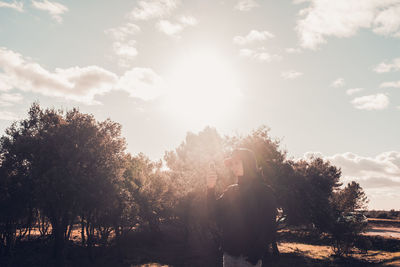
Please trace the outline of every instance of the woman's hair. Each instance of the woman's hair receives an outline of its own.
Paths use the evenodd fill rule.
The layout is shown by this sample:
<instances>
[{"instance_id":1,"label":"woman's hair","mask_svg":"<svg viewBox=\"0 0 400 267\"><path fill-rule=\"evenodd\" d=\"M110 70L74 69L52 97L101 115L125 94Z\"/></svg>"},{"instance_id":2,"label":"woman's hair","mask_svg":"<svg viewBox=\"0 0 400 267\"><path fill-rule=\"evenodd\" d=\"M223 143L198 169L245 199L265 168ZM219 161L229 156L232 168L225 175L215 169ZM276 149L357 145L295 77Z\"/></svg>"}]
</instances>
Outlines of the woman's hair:
<instances>
[{"instance_id":1,"label":"woman's hair","mask_svg":"<svg viewBox=\"0 0 400 267\"><path fill-rule=\"evenodd\" d=\"M238 148L233 150L232 155L232 156L236 156L240 158L242 160L243 166L243 176L239 176L238 179L238 183L244 183L248 182L253 181L256 179L260 179L261 177L261 172L258 166L255 154L252 150L245 148Z\"/></svg>"}]
</instances>

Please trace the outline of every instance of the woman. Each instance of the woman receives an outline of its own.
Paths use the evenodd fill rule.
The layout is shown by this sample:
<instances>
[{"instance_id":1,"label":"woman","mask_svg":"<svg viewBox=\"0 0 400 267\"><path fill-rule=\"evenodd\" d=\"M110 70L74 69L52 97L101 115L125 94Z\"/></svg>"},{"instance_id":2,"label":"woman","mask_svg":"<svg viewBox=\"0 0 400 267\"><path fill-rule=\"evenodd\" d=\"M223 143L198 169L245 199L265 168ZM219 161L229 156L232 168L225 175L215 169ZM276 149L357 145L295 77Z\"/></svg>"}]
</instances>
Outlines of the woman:
<instances>
[{"instance_id":1,"label":"woman","mask_svg":"<svg viewBox=\"0 0 400 267\"><path fill-rule=\"evenodd\" d=\"M227 187L221 195L216 198L215 191L215 187L217 176L214 170L210 169L207 175L207 194L208 208L211 216L216 222L221 234L221 247L223 251L223 266L226 267L241 266L239 267L256 266L261 267L263 256L268 244L275 241L276 227L276 202L271 188L264 183L253 151L245 148L240 148L233 151L231 157L224 160L225 166L229 168L237 178L237 183Z\"/></svg>"}]
</instances>

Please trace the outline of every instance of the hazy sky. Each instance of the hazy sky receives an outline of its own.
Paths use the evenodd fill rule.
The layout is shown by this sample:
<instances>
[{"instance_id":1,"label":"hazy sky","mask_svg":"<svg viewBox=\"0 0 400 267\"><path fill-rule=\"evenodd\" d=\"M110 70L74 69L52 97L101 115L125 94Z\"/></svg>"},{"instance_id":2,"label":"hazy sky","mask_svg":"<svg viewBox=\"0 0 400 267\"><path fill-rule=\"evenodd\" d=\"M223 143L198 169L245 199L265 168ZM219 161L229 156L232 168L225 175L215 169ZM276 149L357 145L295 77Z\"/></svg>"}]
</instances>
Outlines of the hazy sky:
<instances>
[{"instance_id":1,"label":"hazy sky","mask_svg":"<svg viewBox=\"0 0 400 267\"><path fill-rule=\"evenodd\" d=\"M134 154L143 152L154 160L162 158L165 150L172 150L183 141L188 131L198 132L208 125L215 127L221 135L239 133L246 134L264 124L271 128L272 137L282 138L282 144L291 157L298 158L317 153L342 168L345 180L355 179L365 188L370 199L370 208L400 209L400 0L299 0L295 1L249 0L158 0L124 1L89 0L83 1L12 1L0 0L0 128L2 132L16 119L26 117L26 112L33 101L38 100L42 106L61 108L79 107L82 112L93 113L99 121L108 117L122 124L129 151Z\"/></svg>"}]
</instances>

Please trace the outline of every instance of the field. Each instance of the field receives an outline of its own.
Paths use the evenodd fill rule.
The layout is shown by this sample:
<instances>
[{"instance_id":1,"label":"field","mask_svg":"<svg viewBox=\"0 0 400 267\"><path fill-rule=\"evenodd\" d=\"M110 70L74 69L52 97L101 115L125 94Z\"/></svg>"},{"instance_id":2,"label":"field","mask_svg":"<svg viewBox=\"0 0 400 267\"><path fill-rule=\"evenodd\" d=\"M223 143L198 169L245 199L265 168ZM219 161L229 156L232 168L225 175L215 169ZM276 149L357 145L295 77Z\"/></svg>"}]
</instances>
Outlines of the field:
<instances>
[{"instance_id":1,"label":"field","mask_svg":"<svg viewBox=\"0 0 400 267\"><path fill-rule=\"evenodd\" d=\"M347 257L334 257L332 248L328 245L326 240L316 240L307 235L301 236L290 231L281 232L281 242L277 243L281 254L277 257L270 257L265 261L263 266L274 266L278 267L293 266L400 266L400 238L398 235L400 232L400 221L380 220L369 220L368 231L364 234L371 240L372 248L365 253L355 248L352 255ZM166 265L155 263L146 263L148 264L136 265L132 264L131 266L140 267L155 266L153 267L170 266L175 265ZM192 266L196 266L195 261Z\"/></svg>"},{"instance_id":2,"label":"field","mask_svg":"<svg viewBox=\"0 0 400 267\"><path fill-rule=\"evenodd\" d=\"M277 261L273 266L291 266L288 264L292 261L293 265L302 266L400 266L400 220L378 219L368 219L368 228L364 235L370 237L374 247L366 253L362 253L361 251L355 250L351 257L338 259L332 256L332 251L331 246L311 244L307 244L296 242L283 242L279 243L279 248L282 254L282 259Z\"/></svg>"},{"instance_id":3,"label":"field","mask_svg":"<svg viewBox=\"0 0 400 267\"><path fill-rule=\"evenodd\" d=\"M400 239L400 220L383 219L379 219L373 218L375 219L369 219L369 228L367 232L364 234L371 236L380 236L388 238Z\"/></svg>"},{"instance_id":4,"label":"field","mask_svg":"<svg viewBox=\"0 0 400 267\"><path fill-rule=\"evenodd\" d=\"M281 255L277 257L271 257L265 262L263 266L319 266L400 266L400 220L376 219L370 219L368 223L368 230L363 234L370 238L373 248L364 253L359 250L355 249L352 255L347 257L334 257L332 249L328 244L315 244L319 242L306 237L307 242L299 242L299 237L291 234L283 234L283 241L279 242L278 245ZM137 267L144 267L151 266L158 267L169 266L155 263L141 265L131 265ZM320 243L325 243L322 239Z\"/></svg>"},{"instance_id":5,"label":"field","mask_svg":"<svg viewBox=\"0 0 400 267\"><path fill-rule=\"evenodd\" d=\"M337 259L332 256L332 250L330 246L314 245L295 243L280 243L279 246L284 258L289 258L293 255L293 259L292 263L301 266L400 266L400 252L390 252L374 250L371 250L366 254L355 252L351 258L347 258ZM282 260L282 265L273 265L276 266L288 266L286 260Z\"/></svg>"},{"instance_id":6,"label":"field","mask_svg":"<svg viewBox=\"0 0 400 267\"><path fill-rule=\"evenodd\" d=\"M389 252L373 250L367 252L367 254L355 253L351 257L345 258L336 258L332 256L332 251L331 247L322 245L314 245L291 242L280 242L278 245L281 255L275 259L271 259L263 266L274 266L278 267L293 266L366 266L400 266L400 252ZM170 266L156 263L147 263L149 264L137 265L131 265L137 267L163 267Z\"/></svg>"},{"instance_id":7,"label":"field","mask_svg":"<svg viewBox=\"0 0 400 267\"><path fill-rule=\"evenodd\" d=\"M152 236L147 233L135 233L125 240L119 249L112 247L95 247L91 252L91 260L88 256L87 250L79 246L80 240L80 229L74 229L71 235L72 241L69 245L66 266L90 266L103 267L107 266L120 267L179 267L188 266L192 267L215 266L221 266L221 254L213 254L204 247L187 247L179 235L179 230L168 230L161 236ZM368 229L364 234L370 242L370 248L366 253L354 248L352 255L345 257L334 257L332 248L327 237L320 238L306 232L298 230L290 230L280 231L278 246L281 254L277 256L270 256L266 258L263 266L375 266L400 266L400 221L392 220L383 220L371 219L368 224ZM51 254L51 247L40 242L30 241L22 244L16 252L19 256L8 266L53 266L51 259L47 256Z\"/></svg>"}]
</instances>

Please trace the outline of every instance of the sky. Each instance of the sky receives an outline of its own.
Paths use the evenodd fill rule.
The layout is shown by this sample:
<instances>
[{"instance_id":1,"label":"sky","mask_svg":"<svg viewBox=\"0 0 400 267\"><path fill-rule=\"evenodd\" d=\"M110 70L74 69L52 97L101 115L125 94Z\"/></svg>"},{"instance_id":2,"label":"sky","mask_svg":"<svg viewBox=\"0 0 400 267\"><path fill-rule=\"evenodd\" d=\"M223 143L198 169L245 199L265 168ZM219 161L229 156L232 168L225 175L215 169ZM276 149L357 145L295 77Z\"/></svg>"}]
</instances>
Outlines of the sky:
<instances>
[{"instance_id":1,"label":"sky","mask_svg":"<svg viewBox=\"0 0 400 267\"><path fill-rule=\"evenodd\" d=\"M127 150L134 154L142 152L154 160L162 159L165 151L175 149L185 138L188 131L198 133L208 125L216 128L221 135L247 134L262 125L270 127L272 137L281 139L281 144L291 159L308 158L313 155L321 156L342 169L344 183L355 179L364 188L370 200L369 209L400 209L400 0L296 0L292 1L252 0L144 0L134 1L120 0L52 1L48 0L12 1L0 0L0 132L4 131L13 121L27 116L27 110L34 100L43 106L67 109L77 106L80 111L94 114L99 121L109 118L122 124L122 132L128 143Z\"/></svg>"}]
</instances>

